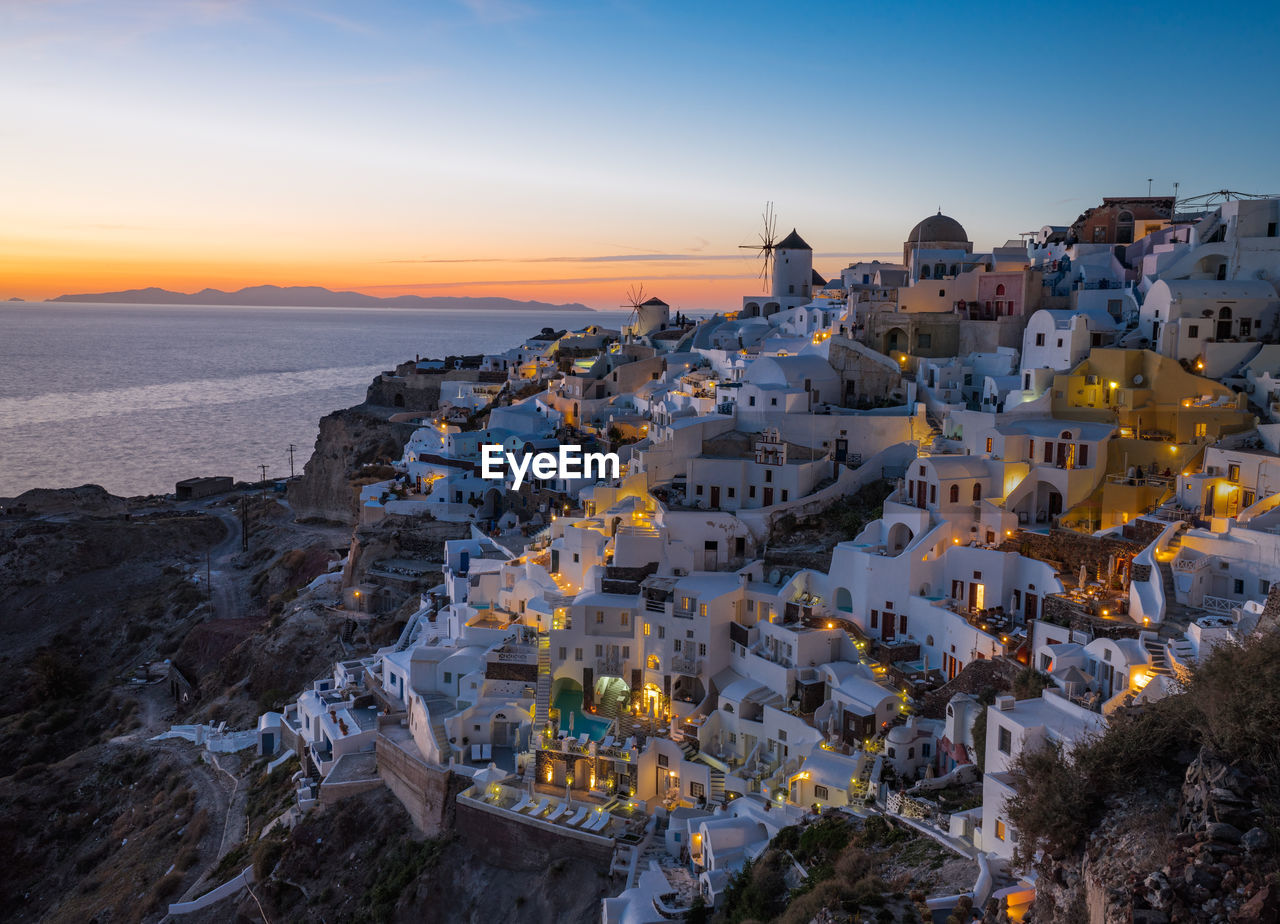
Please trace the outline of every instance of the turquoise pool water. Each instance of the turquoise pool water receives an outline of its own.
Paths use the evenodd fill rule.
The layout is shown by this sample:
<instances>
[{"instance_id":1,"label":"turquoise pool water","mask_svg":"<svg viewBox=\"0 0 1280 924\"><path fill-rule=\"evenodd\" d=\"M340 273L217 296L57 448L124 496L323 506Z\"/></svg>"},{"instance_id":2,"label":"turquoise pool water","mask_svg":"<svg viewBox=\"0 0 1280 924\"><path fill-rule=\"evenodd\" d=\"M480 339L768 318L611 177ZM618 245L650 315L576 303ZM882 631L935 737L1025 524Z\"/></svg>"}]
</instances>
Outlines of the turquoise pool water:
<instances>
[{"instance_id":1,"label":"turquoise pool water","mask_svg":"<svg viewBox=\"0 0 1280 924\"><path fill-rule=\"evenodd\" d=\"M571 731L576 736L586 732L592 740L599 741L606 735L611 724L609 720L587 714L582 711L583 696L581 691L569 690L562 690L555 699L554 706L560 710L560 730L567 733ZM569 722L572 715L572 726Z\"/></svg>"}]
</instances>

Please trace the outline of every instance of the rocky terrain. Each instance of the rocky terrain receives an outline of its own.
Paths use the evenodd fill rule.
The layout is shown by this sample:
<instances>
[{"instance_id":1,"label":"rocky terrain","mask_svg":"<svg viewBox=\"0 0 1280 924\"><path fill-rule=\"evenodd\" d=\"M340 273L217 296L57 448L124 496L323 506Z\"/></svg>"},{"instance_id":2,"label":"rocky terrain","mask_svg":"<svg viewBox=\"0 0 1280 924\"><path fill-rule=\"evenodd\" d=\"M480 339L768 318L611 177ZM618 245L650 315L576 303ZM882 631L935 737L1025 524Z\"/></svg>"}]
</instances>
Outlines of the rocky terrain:
<instances>
[{"instance_id":1,"label":"rocky terrain","mask_svg":"<svg viewBox=\"0 0 1280 924\"><path fill-rule=\"evenodd\" d=\"M389 477L392 471L388 464L400 457L404 446L414 429L413 424L392 422L390 416L404 409L383 408L373 405L361 405L332 413L321 419L319 433L313 453L305 465L302 477L290 483L288 497L299 518L353 524L357 521L359 490L361 486Z\"/></svg>"},{"instance_id":2,"label":"rocky terrain","mask_svg":"<svg viewBox=\"0 0 1280 924\"><path fill-rule=\"evenodd\" d=\"M1280 852L1277 848L1280 807L1280 633L1270 629L1241 646L1219 647L1198 669L1183 691L1142 709L1115 715L1106 733L1066 754L1052 747L1018 760L1011 773L1018 794L1009 804L1010 817L1020 832L1019 852L1035 862L1040 879L1028 921L1109 924L1123 922L1209 922L1213 924L1263 924L1280 920Z\"/></svg>"}]
</instances>

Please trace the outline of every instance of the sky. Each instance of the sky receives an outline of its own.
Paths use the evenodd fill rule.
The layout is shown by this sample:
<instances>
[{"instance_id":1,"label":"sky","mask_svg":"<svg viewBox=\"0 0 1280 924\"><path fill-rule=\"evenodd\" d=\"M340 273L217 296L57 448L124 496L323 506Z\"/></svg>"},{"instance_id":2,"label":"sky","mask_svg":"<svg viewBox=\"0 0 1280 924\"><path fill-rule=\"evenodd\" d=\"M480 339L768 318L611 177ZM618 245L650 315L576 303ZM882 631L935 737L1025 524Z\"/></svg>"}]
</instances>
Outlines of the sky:
<instances>
[{"instance_id":1,"label":"sky","mask_svg":"<svg viewBox=\"0 0 1280 924\"><path fill-rule=\"evenodd\" d=\"M1280 192L1274 58L1280 4L1114 3L808 3L485 0L338 3L238 0L0 0L0 299L157 286L183 291L264 284L325 286L382 295L493 295L617 308L633 282L687 310L732 307L762 288L756 258L738 246L756 239L765 202L774 202L780 236L795 226L815 250L815 268L830 276L856 257L894 258L912 224L939 209L960 220L979 251L1046 224L1065 224L1105 196L1155 193Z\"/></svg>"}]
</instances>

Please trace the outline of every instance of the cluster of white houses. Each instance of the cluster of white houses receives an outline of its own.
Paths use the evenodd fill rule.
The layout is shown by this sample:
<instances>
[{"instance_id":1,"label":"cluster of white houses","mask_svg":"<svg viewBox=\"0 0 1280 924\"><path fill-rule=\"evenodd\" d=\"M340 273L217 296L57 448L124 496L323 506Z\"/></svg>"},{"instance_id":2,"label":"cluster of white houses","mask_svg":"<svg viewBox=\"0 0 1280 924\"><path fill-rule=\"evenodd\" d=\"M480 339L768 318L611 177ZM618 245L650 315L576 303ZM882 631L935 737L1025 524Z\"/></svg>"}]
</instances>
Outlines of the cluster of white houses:
<instances>
[{"instance_id":1,"label":"cluster of white houses","mask_svg":"<svg viewBox=\"0 0 1280 924\"><path fill-rule=\"evenodd\" d=\"M929 792L949 782L981 788L981 808L932 816L940 840L1008 869L1018 837L1004 812L1010 761L1045 740L1072 743L1105 727L1110 715L1167 694L1209 649L1274 622L1280 557L1279 199L1239 197L1191 214L1169 197L1109 198L1074 221L977 253L960 223L939 213L908 233L901 264L857 263L827 281L815 272L810 246L794 231L774 249L771 293L744 298L740 312L678 323L658 299L643 304L621 332L588 327L484 359L507 384L455 388L407 445L397 480L362 489L364 519L399 513L474 524L471 538L448 542L442 584L424 597L396 645L338 666L284 712L262 718L267 750L293 743L321 791L347 757L390 745L425 765L476 777L458 799L539 830L616 847L627 885L602 911L605 921L660 921L680 911L679 867L710 903L777 830L813 810L929 812ZM856 491L889 480L883 513L810 568L781 564L768 546ZM625 465L618 479L528 479L520 488L480 476L485 445L519 456L570 442L618 451ZM1043 674L1048 686L1036 699L978 698L1027 668ZM670 865L625 863L647 836L663 840ZM974 719L987 709L986 740L974 741Z\"/></svg>"}]
</instances>

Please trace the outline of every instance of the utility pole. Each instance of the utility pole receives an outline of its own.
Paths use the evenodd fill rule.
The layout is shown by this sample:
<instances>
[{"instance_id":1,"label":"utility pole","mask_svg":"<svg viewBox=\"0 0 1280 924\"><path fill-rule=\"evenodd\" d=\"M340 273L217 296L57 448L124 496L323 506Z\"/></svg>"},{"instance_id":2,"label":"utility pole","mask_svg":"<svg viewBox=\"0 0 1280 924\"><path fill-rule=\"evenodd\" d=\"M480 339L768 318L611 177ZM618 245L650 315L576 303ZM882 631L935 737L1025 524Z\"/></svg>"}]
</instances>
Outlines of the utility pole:
<instances>
[{"instance_id":1,"label":"utility pole","mask_svg":"<svg viewBox=\"0 0 1280 924\"><path fill-rule=\"evenodd\" d=\"M247 496L242 494L240 499L239 512L241 523L241 531L242 551L247 551L249 546L249 526L247 516Z\"/></svg>"},{"instance_id":2,"label":"utility pole","mask_svg":"<svg viewBox=\"0 0 1280 924\"><path fill-rule=\"evenodd\" d=\"M261 482L265 483L267 479L267 472L268 466L265 464L258 464L261 471Z\"/></svg>"},{"instance_id":3,"label":"utility pole","mask_svg":"<svg viewBox=\"0 0 1280 924\"><path fill-rule=\"evenodd\" d=\"M211 569L210 556L209 550L206 550L206 588L209 598L212 599Z\"/></svg>"},{"instance_id":4,"label":"utility pole","mask_svg":"<svg viewBox=\"0 0 1280 924\"><path fill-rule=\"evenodd\" d=\"M295 478L294 461L294 454L296 450L296 446L294 444L290 443L287 450L289 456L290 466L290 479Z\"/></svg>"}]
</instances>

